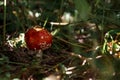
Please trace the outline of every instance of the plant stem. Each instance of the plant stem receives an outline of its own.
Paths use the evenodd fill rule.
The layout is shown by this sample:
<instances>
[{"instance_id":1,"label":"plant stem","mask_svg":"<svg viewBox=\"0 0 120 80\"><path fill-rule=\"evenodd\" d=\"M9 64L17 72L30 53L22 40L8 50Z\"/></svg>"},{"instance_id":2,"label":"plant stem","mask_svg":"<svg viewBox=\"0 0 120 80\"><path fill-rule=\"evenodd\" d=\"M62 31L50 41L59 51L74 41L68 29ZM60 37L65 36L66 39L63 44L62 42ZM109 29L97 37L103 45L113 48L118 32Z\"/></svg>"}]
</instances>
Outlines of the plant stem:
<instances>
[{"instance_id":1,"label":"plant stem","mask_svg":"<svg viewBox=\"0 0 120 80\"><path fill-rule=\"evenodd\" d=\"M101 37L101 43L103 43L104 39L104 27L105 15L105 7L104 5L103 12L102 18L103 18L101 22L102 26L101 24L102 28L102 37L101 35L102 39Z\"/></svg>"},{"instance_id":2,"label":"plant stem","mask_svg":"<svg viewBox=\"0 0 120 80\"><path fill-rule=\"evenodd\" d=\"M3 32L3 45L4 43L6 39L5 40L6 30L6 0L4 0L4 20L3 25L4 23Z\"/></svg>"},{"instance_id":3,"label":"plant stem","mask_svg":"<svg viewBox=\"0 0 120 80\"><path fill-rule=\"evenodd\" d=\"M62 11L63 5L63 1L65 0L61 0L61 3L59 11L59 15L58 22L60 23Z\"/></svg>"}]
</instances>

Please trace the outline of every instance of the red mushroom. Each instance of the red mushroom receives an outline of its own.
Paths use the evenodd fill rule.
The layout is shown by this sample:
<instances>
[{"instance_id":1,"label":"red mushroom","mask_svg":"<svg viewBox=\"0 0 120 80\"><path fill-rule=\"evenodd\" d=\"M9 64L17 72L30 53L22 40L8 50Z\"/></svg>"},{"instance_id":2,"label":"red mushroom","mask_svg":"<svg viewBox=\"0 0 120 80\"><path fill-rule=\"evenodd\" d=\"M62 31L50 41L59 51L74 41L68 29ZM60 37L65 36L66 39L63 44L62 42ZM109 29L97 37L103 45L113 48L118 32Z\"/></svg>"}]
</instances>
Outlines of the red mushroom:
<instances>
[{"instance_id":1,"label":"red mushroom","mask_svg":"<svg viewBox=\"0 0 120 80\"><path fill-rule=\"evenodd\" d=\"M29 50L36 51L37 51L37 57L41 57L42 56L42 52L41 51L49 48L52 44L52 35L49 33L51 32L49 32L45 29L44 29L39 26L34 26L36 27L33 27L27 30L25 34L25 41L27 46Z\"/></svg>"},{"instance_id":2,"label":"red mushroom","mask_svg":"<svg viewBox=\"0 0 120 80\"><path fill-rule=\"evenodd\" d=\"M25 34L25 40L27 47L31 50L43 50L47 49L51 46L52 42L52 36L48 31L44 29L39 26L35 26L35 27L28 29L26 33Z\"/></svg>"}]
</instances>

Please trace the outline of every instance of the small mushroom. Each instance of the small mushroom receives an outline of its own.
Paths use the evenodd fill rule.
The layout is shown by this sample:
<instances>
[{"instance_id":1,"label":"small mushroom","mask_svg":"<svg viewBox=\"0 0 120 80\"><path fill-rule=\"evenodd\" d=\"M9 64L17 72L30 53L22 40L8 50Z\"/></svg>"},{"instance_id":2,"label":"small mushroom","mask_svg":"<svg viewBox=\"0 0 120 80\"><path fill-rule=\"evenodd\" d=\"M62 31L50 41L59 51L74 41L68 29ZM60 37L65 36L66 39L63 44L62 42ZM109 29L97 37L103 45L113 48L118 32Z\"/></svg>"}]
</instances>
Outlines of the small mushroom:
<instances>
[{"instance_id":1,"label":"small mushroom","mask_svg":"<svg viewBox=\"0 0 120 80\"><path fill-rule=\"evenodd\" d=\"M41 57L42 53L42 51L47 49L51 47L52 43L52 35L50 34L51 33L46 30L46 29L39 27L41 26L36 25L38 26L35 26L27 30L25 34L25 38L26 46L27 46L29 50L36 51L37 51L37 54L36 55L40 57Z\"/></svg>"}]
</instances>

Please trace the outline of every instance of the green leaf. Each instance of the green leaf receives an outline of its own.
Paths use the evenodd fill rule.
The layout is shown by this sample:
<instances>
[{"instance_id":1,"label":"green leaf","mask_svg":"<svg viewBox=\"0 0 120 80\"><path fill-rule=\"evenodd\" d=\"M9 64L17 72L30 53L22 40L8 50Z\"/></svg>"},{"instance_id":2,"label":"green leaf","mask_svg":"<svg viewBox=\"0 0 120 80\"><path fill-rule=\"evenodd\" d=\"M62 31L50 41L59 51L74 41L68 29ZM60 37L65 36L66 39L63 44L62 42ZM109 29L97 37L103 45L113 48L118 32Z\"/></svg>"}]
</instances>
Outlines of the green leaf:
<instances>
[{"instance_id":1,"label":"green leaf","mask_svg":"<svg viewBox=\"0 0 120 80\"><path fill-rule=\"evenodd\" d=\"M76 9L77 9L79 16L79 18L77 19L83 20L87 20L91 10L91 8L87 1L85 0L74 0Z\"/></svg>"}]
</instances>

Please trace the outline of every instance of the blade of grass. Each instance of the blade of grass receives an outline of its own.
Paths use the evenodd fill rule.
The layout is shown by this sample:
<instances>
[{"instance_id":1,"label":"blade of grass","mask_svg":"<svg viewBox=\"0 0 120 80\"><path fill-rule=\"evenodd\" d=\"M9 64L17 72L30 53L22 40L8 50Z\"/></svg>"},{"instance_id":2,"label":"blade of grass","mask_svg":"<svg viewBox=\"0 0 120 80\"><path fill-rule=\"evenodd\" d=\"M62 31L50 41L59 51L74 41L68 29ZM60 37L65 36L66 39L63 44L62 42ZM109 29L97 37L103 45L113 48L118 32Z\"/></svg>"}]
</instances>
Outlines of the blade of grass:
<instances>
[{"instance_id":1,"label":"blade of grass","mask_svg":"<svg viewBox=\"0 0 120 80\"><path fill-rule=\"evenodd\" d=\"M59 37L54 37L57 39L64 42L69 44L75 46L83 48L88 48L86 46L77 44L78 43L73 43L66 40Z\"/></svg>"}]
</instances>

